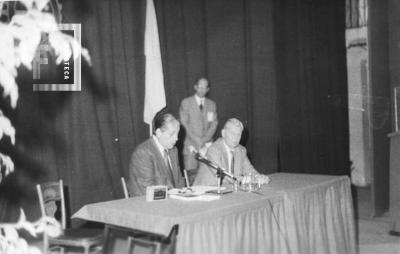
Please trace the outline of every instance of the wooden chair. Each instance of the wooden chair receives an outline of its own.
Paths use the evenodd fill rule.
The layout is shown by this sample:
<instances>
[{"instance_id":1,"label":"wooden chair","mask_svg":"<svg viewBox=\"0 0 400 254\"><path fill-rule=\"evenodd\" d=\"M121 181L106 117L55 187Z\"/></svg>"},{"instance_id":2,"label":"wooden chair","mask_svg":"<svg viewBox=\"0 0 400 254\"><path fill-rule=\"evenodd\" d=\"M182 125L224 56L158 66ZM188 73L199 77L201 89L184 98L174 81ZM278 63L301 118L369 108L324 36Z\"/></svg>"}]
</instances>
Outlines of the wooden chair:
<instances>
[{"instance_id":1,"label":"wooden chair","mask_svg":"<svg viewBox=\"0 0 400 254\"><path fill-rule=\"evenodd\" d=\"M129 194L127 187L126 182L124 177L121 177L121 181L124 194L124 198L128 198L130 197Z\"/></svg>"},{"instance_id":2,"label":"wooden chair","mask_svg":"<svg viewBox=\"0 0 400 254\"><path fill-rule=\"evenodd\" d=\"M111 225L106 225L105 234L105 239L103 249L103 253L108 254L132 254L141 253L146 249L146 253L159 254L175 254L176 238L178 232L178 225L174 225L170 232L168 236L143 231L139 230L122 227Z\"/></svg>"},{"instance_id":3,"label":"wooden chair","mask_svg":"<svg viewBox=\"0 0 400 254\"><path fill-rule=\"evenodd\" d=\"M160 254L161 247L161 243L157 242L150 241L134 237L130 236L128 238L127 246L128 246L127 250L128 250L127 254L135 254L136 247L141 247L145 249L149 249L151 252L149 253L156 254ZM137 249L140 250L142 249Z\"/></svg>"},{"instance_id":4,"label":"wooden chair","mask_svg":"<svg viewBox=\"0 0 400 254\"><path fill-rule=\"evenodd\" d=\"M51 182L36 185L39 199L41 212L43 216L50 216L56 218L61 224L63 230L63 234L56 238L50 238L45 235L44 238L45 243L45 247L48 243L49 249L55 246L65 248L63 247L83 248L85 254L89 253L91 249L97 251L101 250L103 244L104 238L103 230L97 229L71 228L66 228L66 210L63 186L63 180Z\"/></svg>"}]
</instances>

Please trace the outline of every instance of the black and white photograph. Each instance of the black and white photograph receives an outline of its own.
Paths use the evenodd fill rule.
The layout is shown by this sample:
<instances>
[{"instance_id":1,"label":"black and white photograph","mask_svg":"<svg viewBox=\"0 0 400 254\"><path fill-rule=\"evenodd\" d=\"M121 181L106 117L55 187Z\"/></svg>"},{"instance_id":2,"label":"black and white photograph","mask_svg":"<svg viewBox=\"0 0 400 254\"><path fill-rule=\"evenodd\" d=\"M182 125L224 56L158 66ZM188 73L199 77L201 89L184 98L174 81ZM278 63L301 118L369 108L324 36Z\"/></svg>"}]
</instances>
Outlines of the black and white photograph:
<instances>
[{"instance_id":1,"label":"black and white photograph","mask_svg":"<svg viewBox=\"0 0 400 254\"><path fill-rule=\"evenodd\" d=\"M400 0L24 0L14 1L0 0L0 254L345 254L400 254Z\"/></svg>"}]
</instances>

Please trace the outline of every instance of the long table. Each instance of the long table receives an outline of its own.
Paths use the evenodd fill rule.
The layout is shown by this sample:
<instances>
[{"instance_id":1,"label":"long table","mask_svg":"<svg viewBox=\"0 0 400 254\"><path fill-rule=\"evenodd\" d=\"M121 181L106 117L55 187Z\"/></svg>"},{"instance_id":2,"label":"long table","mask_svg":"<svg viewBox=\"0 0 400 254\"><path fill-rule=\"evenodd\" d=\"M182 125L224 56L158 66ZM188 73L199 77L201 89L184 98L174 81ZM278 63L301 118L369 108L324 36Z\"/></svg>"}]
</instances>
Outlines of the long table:
<instances>
[{"instance_id":1,"label":"long table","mask_svg":"<svg viewBox=\"0 0 400 254\"><path fill-rule=\"evenodd\" d=\"M270 175L271 181L268 185L264 185L258 193L237 192L224 195L218 200L212 201L185 201L173 199L153 202L146 202L144 196L85 205L72 217L168 235L173 225L179 224L179 231L176 248L176 254L230 253L244 253L321 254L325 253L334 254L356 254L355 227L354 216L349 177L343 176L277 173Z\"/></svg>"}]
</instances>

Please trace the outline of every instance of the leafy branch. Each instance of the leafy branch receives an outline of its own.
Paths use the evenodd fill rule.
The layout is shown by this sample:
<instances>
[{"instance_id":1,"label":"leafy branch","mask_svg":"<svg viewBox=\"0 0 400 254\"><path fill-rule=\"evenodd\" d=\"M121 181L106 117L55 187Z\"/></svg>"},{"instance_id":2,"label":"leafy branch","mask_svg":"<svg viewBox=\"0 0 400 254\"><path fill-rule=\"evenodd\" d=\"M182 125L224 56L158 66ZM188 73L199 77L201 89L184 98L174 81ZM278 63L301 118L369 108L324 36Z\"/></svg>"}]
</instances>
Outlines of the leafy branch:
<instances>
[{"instance_id":1,"label":"leafy branch","mask_svg":"<svg viewBox=\"0 0 400 254\"><path fill-rule=\"evenodd\" d=\"M56 64L60 64L63 61L67 61L72 57L77 58L80 54L90 65L90 57L87 50L80 45L72 36L62 33L59 29L55 18L53 14L46 12L49 0L19 0L27 10L21 13L19 12L14 15L9 23L0 22L0 86L3 90L1 95L4 99L8 99L11 108L15 109L19 98L18 86L16 80L18 73L18 69L22 66L32 71L32 64L36 54L43 35L47 35L49 44L53 51L56 57ZM7 135L10 138L12 145L15 145L15 137L16 131L8 117L0 110L0 139ZM6 176L14 171L14 164L11 158L0 151L0 162L1 166L0 173L0 183ZM0 1L0 11L3 7L4 1Z\"/></svg>"},{"instance_id":2,"label":"leafy branch","mask_svg":"<svg viewBox=\"0 0 400 254\"><path fill-rule=\"evenodd\" d=\"M24 230L34 237L36 237L40 234L45 234L51 237L57 237L62 234L61 224L55 219L51 217L43 217L36 221L32 222L27 221L24 211L21 208L20 213L20 217L17 223L6 223L0 224L0 253L9 254L40 254L41 252L38 248L33 246L29 246L26 240L20 237L18 233L19 230Z\"/></svg>"}]
</instances>

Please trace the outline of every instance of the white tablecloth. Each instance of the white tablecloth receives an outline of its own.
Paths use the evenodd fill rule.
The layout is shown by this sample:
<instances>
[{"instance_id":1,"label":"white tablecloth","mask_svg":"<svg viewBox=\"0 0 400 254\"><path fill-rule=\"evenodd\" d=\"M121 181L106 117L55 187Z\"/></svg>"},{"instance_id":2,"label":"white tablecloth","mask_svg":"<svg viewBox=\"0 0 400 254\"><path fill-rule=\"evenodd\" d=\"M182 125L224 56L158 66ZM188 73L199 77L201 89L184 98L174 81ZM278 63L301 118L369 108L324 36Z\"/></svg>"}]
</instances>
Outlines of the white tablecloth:
<instances>
[{"instance_id":1,"label":"white tablecloth","mask_svg":"<svg viewBox=\"0 0 400 254\"><path fill-rule=\"evenodd\" d=\"M240 192L223 195L219 200L206 202L202 201L185 201L173 199L153 202L146 202L144 197L138 197L91 204L82 207L73 217L77 218L148 231L167 235L174 224L179 224L179 230L176 253L180 254L227 253L251 253L324 254L349 254L356 253L354 218L349 178L345 176L336 176L278 173L270 175L271 182L259 191L262 195L253 193Z\"/></svg>"}]
</instances>

